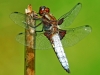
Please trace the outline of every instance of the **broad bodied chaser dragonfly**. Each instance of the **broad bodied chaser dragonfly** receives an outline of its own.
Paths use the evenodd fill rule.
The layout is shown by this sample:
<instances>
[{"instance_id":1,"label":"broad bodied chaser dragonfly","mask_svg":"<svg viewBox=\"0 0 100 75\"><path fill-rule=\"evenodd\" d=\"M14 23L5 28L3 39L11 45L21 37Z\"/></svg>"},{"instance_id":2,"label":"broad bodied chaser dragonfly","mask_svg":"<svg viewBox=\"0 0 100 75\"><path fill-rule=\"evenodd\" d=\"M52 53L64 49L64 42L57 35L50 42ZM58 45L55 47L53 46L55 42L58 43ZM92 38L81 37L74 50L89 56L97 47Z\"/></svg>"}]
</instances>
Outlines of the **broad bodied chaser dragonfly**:
<instances>
[{"instance_id":1,"label":"broad bodied chaser dragonfly","mask_svg":"<svg viewBox=\"0 0 100 75\"><path fill-rule=\"evenodd\" d=\"M91 27L88 25L86 25L74 28L66 28L70 25L71 25L75 18L79 12L81 8L82 4L80 3L78 3L78 4L73 7L75 8L73 8L67 13L66 13L59 18L58 20L51 14L50 13L50 9L48 7L42 6L40 7L39 12L38 14L42 17L40 19L36 19L36 25L35 27L29 26L36 29L36 49L44 49L53 48L63 68L69 73L70 73L68 61L66 57L66 55L64 51L65 46L66 47L69 47L74 45L80 41L82 39L88 35L91 31ZM16 24L20 25L25 28L27 29L27 25L25 19L26 15L18 12L13 12L10 16L10 17ZM27 45L24 42L24 35L25 37L24 33L19 33L17 37L17 41L25 45ZM43 36L45 35L46 37Z\"/></svg>"}]
</instances>

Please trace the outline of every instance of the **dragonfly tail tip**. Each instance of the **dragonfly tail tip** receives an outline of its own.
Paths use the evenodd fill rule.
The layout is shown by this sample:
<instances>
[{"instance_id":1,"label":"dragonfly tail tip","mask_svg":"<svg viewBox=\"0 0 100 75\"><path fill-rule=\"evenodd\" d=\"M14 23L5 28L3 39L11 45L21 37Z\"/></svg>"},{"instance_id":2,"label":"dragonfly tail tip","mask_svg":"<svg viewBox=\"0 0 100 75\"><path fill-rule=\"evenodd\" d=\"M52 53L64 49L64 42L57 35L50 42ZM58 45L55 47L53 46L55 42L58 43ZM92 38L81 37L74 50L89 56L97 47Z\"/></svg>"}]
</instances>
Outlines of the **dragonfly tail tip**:
<instances>
[{"instance_id":1,"label":"dragonfly tail tip","mask_svg":"<svg viewBox=\"0 0 100 75\"><path fill-rule=\"evenodd\" d=\"M85 27L91 27L89 25L85 25Z\"/></svg>"},{"instance_id":2,"label":"dragonfly tail tip","mask_svg":"<svg viewBox=\"0 0 100 75\"><path fill-rule=\"evenodd\" d=\"M70 70L68 69L66 69L66 72L70 73Z\"/></svg>"},{"instance_id":3,"label":"dragonfly tail tip","mask_svg":"<svg viewBox=\"0 0 100 75\"><path fill-rule=\"evenodd\" d=\"M77 5L81 5L83 4L79 2Z\"/></svg>"}]
</instances>

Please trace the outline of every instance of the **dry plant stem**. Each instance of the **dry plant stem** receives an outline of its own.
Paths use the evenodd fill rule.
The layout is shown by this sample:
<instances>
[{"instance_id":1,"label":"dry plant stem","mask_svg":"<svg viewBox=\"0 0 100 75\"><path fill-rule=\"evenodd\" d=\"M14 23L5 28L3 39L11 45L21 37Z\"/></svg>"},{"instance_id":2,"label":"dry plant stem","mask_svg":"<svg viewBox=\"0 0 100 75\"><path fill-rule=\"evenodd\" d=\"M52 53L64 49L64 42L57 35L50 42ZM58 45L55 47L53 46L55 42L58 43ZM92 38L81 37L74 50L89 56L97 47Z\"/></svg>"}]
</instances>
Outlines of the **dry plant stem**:
<instances>
[{"instance_id":1,"label":"dry plant stem","mask_svg":"<svg viewBox=\"0 0 100 75\"><path fill-rule=\"evenodd\" d=\"M28 46L25 46L25 75L35 75L35 29L29 26L27 27L29 28L25 30L25 41ZM27 24L33 26L35 25L35 20L31 19L33 18L29 16L32 14L27 14L26 20Z\"/></svg>"}]
</instances>

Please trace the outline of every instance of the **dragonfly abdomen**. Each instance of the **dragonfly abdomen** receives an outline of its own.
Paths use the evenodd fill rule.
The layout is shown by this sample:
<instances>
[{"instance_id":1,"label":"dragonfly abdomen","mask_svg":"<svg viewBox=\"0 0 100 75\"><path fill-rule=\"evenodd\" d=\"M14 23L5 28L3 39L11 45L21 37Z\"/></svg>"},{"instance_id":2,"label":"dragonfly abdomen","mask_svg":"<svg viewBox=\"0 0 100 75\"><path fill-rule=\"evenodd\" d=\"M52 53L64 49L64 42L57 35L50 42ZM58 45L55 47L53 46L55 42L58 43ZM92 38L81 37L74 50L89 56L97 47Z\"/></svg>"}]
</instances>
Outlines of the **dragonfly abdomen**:
<instances>
[{"instance_id":1,"label":"dragonfly abdomen","mask_svg":"<svg viewBox=\"0 0 100 75\"><path fill-rule=\"evenodd\" d=\"M69 73L70 73L68 61L64 52L64 50L62 44L60 40L59 34L54 34L52 38L53 42L53 47L60 62L63 68Z\"/></svg>"}]
</instances>

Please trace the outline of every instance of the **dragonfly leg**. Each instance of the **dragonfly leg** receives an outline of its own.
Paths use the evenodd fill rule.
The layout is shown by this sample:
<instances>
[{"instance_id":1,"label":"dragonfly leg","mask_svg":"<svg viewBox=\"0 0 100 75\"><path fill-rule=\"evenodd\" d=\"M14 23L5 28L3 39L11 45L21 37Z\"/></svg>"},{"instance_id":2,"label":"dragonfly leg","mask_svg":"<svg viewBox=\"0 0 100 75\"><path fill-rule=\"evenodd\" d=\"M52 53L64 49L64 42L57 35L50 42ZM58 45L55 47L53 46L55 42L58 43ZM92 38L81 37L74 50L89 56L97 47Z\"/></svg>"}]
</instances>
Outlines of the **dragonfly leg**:
<instances>
[{"instance_id":1,"label":"dragonfly leg","mask_svg":"<svg viewBox=\"0 0 100 75\"><path fill-rule=\"evenodd\" d=\"M35 32L43 32L43 28L42 26L42 30L38 31Z\"/></svg>"},{"instance_id":2,"label":"dragonfly leg","mask_svg":"<svg viewBox=\"0 0 100 75\"><path fill-rule=\"evenodd\" d=\"M35 28L41 25L42 23L41 21L39 24L35 26Z\"/></svg>"},{"instance_id":3,"label":"dragonfly leg","mask_svg":"<svg viewBox=\"0 0 100 75\"><path fill-rule=\"evenodd\" d=\"M43 29L39 31L35 31L38 32L43 32Z\"/></svg>"},{"instance_id":4,"label":"dragonfly leg","mask_svg":"<svg viewBox=\"0 0 100 75\"><path fill-rule=\"evenodd\" d=\"M41 21L38 25L34 26L30 26L30 27L35 28L41 25L42 23Z\"/></svg>"}]
</instances>

